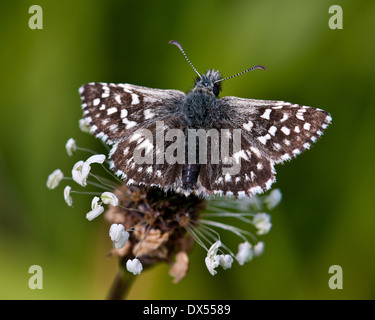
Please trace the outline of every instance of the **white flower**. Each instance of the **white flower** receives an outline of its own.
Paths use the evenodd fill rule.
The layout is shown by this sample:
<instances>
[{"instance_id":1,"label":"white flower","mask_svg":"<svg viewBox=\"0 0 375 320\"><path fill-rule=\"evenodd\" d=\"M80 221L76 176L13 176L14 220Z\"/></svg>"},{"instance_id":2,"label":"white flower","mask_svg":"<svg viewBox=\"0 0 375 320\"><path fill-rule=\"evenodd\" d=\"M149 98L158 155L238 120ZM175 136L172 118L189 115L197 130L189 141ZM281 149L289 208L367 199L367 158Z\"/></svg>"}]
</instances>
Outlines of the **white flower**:
<instances>
[{"instance_id":1,"label":"white flower","mask_svg":"<svg viewBox=\"0 0 375 320\"><path fill-rule=\"evenodd\" d=\"M129 233L126 231L125 230L123 225L121 224L112 224L109 231L109 235L114 244L114 247L117 249L124 247L129 237Z\"/></svg>"},{"instance_id":2,"label":"white flower","mask_svg":"<svg viewBox=\"0 0 375 320\"><path fill-rule=\"evenodd\" d=\"M264 201L269 209L272 209L276 207L280 202L282 198L282 195L280 190L278 189L273 189L267 197L265 197Z\"/></svg>"},{"instance_id":3,"label":"white flower","mask_svg":"<svg viewBox=\"0 0 375 320\"><path fill-rule=\"evenodd\" d=\"M94 197L92 201L91 206L92 210L86 214L86 218L90 221L92 220L104 212L104 207L99 202L100 198L98 197Z\"/></svg>"},{"instance_id":4,"label":"white flower","mask_svg":"<svg viewBox=\"0 0 375 320\"><path fill-rule=\"evenodd\" d=\"M143 269L143 267L141 263L138 259L134 258L136 259L132 259L134 260L129 259L126 264L126 267L128 271L133 273L135 275L140 274Z\"/></svg>"},{"instance_id":5,"label":"white flower","mask_svg":"<svg viewBox=\"0 0 375 320\"><path fill-rule=\"evenodd\" d=\"M233 260L232 256L228 254L226 255L222 255L224 254L220 255L219 256L219 263L222 267L225 270L232 267Z\"/></svg>"},{"instance_id":6,"label":"white flower","mask_svg":"<svg viewBox=\"0 0 375 320\"><path fill-rule=\"evenodd\" d=\"M98 163L102 164L106 158L106 156L102 154L97 154L99 155L94 155L88 158L84 163L82 169L82 175L87 177L88 176L91 169L91 168L90 164L94 163Z\"/></svg>"},{"instance_id":7,"label":"white flower","mask_svg":"<svg viewBox=\"0 0 375 320\"><path fill-rule=\"evenodd\" d=\"M249 211L249 207L254 208L257 210L261 210L261 209L262 204L260 198L256 196L252 196L254 197L244 197L237 200L236 204L238 208L238 210L243 211Z\"/></svg>"},{"instance_id":8,"label":"white flower","mask_svg":"<svg viewBox=\"0 0 375 320\"><path fill-rule=\"evenodd\" d=\"M219 264L219 260L221 259L217 255L218 248L222 245L221 244L220 240L216 242L210 247L210 248L207 253L207 258L206 256L205 261L207 268L212 275L214 275L218 272L214 270Z\"/></svg>"},{"instance_id":9,"label":"white flower","mask_svg":"<svg viewBox=\"0 0 375 320\"><path fill-rule=\"evenodd\" d=\"M82 171L84 163L85 162L81 160L75 164L72 170L72 179L79 184L84 187L88 186L87 185L87 183L88 171L87 174L83 174Z\"/></svg>"},{"instance_id":10,"label":"white flower","mask_svg":"<svg viewBox=\"0 0 375 320\"><path fill-rule=\"evenodd\" d=\"M119 202L118 198L112 193L110 192L105 192L101 194L101 199L104 204L109 204L113 206L118 206Z\"/></svg>"},{"instance_id":11,"label":"white flower","mask_svg":"<svg viewBox=\"0 0 375 320\"><path fill-rule=\"evenodd\" d=\"M65 146L67 154L70 156L72 156L74 152L75 152L77 148L76 141L72 138L70 138L67 142Z\"/></svg>"},{"instance_id":12,"label":"white flower","mask_svg":"<svg viewBox=\"0 0 375 320\"><path fill-rule=\"evenodd\" d=\"M64 177L64 176L61 170L60 169L56 169L55 171L48 176L47 182L46 184L49 189L54 189L58 186L60 182Z\"/></svg>"},{"instance_id":13,"label":"white flower","mask_svg":"<svg viewBox=\"0 0 375 320\"><path fill-rule=\"evenodd\" d=\"M260 241L262 242L258 242L255 246L254 244L254 255L257 257L261 255L263 253L264 249L264 242Z\"/></svg>"},{"instance_id":14,"label":"white flower","mask_svg":"<svg viewBox=\"0 0 375 320\"><path fill-rule=\"evenodd\" d=\"M237 258L236 259L240 265L243 265L244 263L249 261L252 260L253 256L252 245L248 242L246 240L246 242L239 244L238 252L235 258Z\"/></svg>"},{"instance_id":15,"label":"white flower","mask_svg":"<svg viewBox=\"0 0 375 320\"><path fill-rule=\"evenodd\" d=\"M253 221L254 226L258 229L257 234L260 235L265 234L269 232L272 226L272 224L270 221L271 216L265 213L259 213L255 215Z\"/></svg>"},{"instance_id":16,"label":"white flower","mask_svg":"<svg viewBox=\"0 0 375 320\"><path fill-rule=\"evenodd\" d=\"M65 202L69 205L67 206L71 206L73 205L73 201L71 195L70 197L71 188L70 186L66 186L64 190L64 196Z\"/></svg>"},{"instance_id":17,"label":"white flower","mask_svg":"<svg viewBox=\"0 0 375 320\"><path fill-rule=\"evenodd\" d=\"M80 119L79 122L79 127L81 131L86 133L90 133L90 129L88 121L85 119Z\"/></svg>"}]
</instances>

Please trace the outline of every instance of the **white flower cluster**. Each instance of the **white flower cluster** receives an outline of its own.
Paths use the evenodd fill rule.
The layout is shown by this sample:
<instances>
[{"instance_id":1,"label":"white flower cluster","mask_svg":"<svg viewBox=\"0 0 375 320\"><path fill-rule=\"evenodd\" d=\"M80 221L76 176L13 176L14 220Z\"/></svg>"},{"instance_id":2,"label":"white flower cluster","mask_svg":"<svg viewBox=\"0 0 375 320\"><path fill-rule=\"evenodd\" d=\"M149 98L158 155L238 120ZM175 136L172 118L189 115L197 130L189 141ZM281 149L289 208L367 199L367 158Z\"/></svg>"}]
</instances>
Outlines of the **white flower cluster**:
<instances>
[{"instance_id":1,"label":"white flower cluster","mask_svg":"<svg viewBox=\"0 0 375 320\"><path fill-rule=\"evenodd\" d=\"M107 189L109 190L101 193L91 192L72 191L71 186L67 185L63 190L64 199L68 206L73 206L72 193L91 194L95 195L91 202L91 210L86 214L86 218L91 221L100 215L105 211L103 204L114 206L119 206L119 201L115 194L109 191L115 190L115 185L112 185L103 183L101 178L91 173L91 165L96 163L103 165L106 159L106 156L102 154L94 154L85 161L81 160L74 164L71 174L71 177L64 177L64 175L60 169L56 170L49 175L46 184L49 189L55 189L60 183L64 179L72 180L82 187L85 187L89 184ZM129 233L122 224L112 224L109 231L109 235L113 243L114 248L119 249L124 247L129 237ZM133 259L129 259L126 264L127 270L135 275L140 274L143 268L141 262L137 258ZM90 150L78 147L74 139L70 138L66 143L65 148L68 155L71 156L78 150L86 151L94 153ZM94 177L100 183L88 181L90 175ZM82 130L85 129L85 123L80 121L80 126Z\"/></svg>"},{"instance_id":2,"label":"white flower cluster","mask_svg":"<svg viewBox=\"0 0 375 320\"><path fill-rule=\"evenodd\" d=\"M234 259L241 265L262 254L264 250L264 242L260 241L250 232L228 224L212 220L211 217L224 218L233 218L251 225L256 229L256 234L260 236L268 233L272 226L270 214L260 212L265 206L268 210L276 207L283 197L277 188L268 195L261 197L244 198L236 200L225 199L209 200L207 209L213 213L200 214L199 224L192 224L184 226L187 231L195 240L199 244L208 251L205 261L208 271L213 275L217 274L216 268L220 265L224 270L232 267ZM86 161L80 160L74 164L70 177L65 177L60 169L55 170L47 179L47 187L54 190L63 179L72 180L82 187L89 185L100 188L103 192L82 192L74 190L68 184L64 190L64 199L68 206L73 206L72 193L90 194L94 196L91 202L91 210L86 214L86 218L91 221L103 213L105 209L103 205L120 206L119 200L113 192L123 183L103 166L107 157L102 154L97 154L90 150L78 147L75 140L71 138L67 142L65 146L67 154L71 156L78 150L94 153ZM123 224L112 224L109 231L109 235L115 249L120 249L125 246L130 236L129 232L134 231L134 228L126 230ZM231 232L243 240L239 245L237 254L235 254L221 242L219 234L213 228ZM138 258L138 254L134 259L129 259L126 264L127 270L135 275L140 274L144 268ZM91 171L92 164L101 164L112 179L109 179L95 175ZM80 122L80 127L84 132L87 128L87 124ZM230 212L236 207L239 213ZM250 244L249 236L256 245Z\"/></svg>"},{"instance_id":3,"label":"white flower cluster","mask_svg":"<svg viewBox=\"0 0 375 320\"><path fill-rule=\"evenodd\" d=\"M229 254L222 254L218 255L217 253L222 244L220 240L218 240L211 246L207 253L205 260L206 266L209 272L214 275L218 272L214 269L220 265L224 270L231 268L233 261L233 257ZM253 247L249 242L245 241L244 243L239 244L238 252L235 258L241 266L246 262L248 262L252 260L254 256L258 256L261 255L264 249L264 242L259 242Z\"/></svg>"},{"instance_id":4,"label":"white flower cluster","mask_svg":"<svg viewBox=\"0 0 375 320\"><path fill-rule=\"evenodd\" d=\"M270 209L276 207L282 199L281 193L277 188L266 196L223 201L214 199L209 204L208 209L214 211L213 213L206 213L201 215L200 224L194 229L189 230L198 243L207 250L207 255L205 259L206 266L209 272L214 276L217 272L215 269L220 265L224 270L231 268L234 258L241 266L262 254L264 250L265 245L263 241L257 241L254 235L248 231L221 222L205 219L201 219L206 217L210 218L214 217L225 218L231 217L252 225L256 230L256 235L264 235L268 233L272 227L271 218L269 214L263 212L255 213L251 213L251 211L263 210L263 205ZM234 233L245 241L239 244L237 255L232 252L218 240L212 244L208 250L200 238L207 240L208 238L218 238L218 233L213 230L213 228L219 228ZM235 207L244 212L239 213L227 212L223 208L231 209ZM219 255L218 253L221 247L230 254L224 254L224 250ZM252 245L246 237L249 236L256 244Z\"/></svg>"}]
</instances>

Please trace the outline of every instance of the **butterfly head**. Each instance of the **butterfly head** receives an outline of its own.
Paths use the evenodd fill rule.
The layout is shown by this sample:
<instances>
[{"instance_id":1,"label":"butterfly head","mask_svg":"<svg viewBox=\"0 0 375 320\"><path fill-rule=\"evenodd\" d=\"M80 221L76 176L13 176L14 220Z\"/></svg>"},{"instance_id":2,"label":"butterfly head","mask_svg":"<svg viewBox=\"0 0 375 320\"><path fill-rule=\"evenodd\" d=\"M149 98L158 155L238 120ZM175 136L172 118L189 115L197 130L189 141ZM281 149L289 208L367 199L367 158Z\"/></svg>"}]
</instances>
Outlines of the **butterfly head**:
<instances>
[{"instance_id":1,"label":"butterfly head","mask_svg":"<svg viewBox=\"0 0 375 320\"><path fill-rule=\"evenodd\" d=\"M209 69L206 73L197 78L195 84L193 91L199 91L211 94L218 96L218 95L221 90L221 83L216 81L221 79L221 75L219 71L216 71L212 69Z\"/></svg>"}]
</instances>

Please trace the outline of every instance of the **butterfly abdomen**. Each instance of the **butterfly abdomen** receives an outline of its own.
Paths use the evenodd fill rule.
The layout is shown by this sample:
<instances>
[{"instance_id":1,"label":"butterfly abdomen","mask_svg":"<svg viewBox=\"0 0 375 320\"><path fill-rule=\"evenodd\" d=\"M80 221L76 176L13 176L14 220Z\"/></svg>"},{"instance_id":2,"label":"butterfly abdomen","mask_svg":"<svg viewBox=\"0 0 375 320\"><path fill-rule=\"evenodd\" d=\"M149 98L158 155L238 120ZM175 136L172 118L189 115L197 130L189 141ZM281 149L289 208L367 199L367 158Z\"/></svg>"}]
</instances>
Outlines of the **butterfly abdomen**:
<instances>
[{"instance_id":1,"label":"butterfly abdomen","mask_svg":"<svg viewBox=\"0 0 375 320\"><path fill-rule=\"evenodd\" d=\"M211 111L215 103L216 97L206 89L198 88L196 86L193 91L187 94L184 104L185 123L188 128L205 129L210 126L212 119L212 115ZM196 144L196 163L189 163L188 154L189 154L188 145L188 139L186 139L185 165L182 170L182 185L184 190L192 190L196 189L196 183L197 183L201 167L199 163L199 140L197 137Z\"/></svg>"},{"instance_id":2,"label":"butterfly abdomen","mask_svg":"<svg viewBox=\"0 0 375 320\"><path fill-rule=\"evenodd\" d=\"M200 171L200 164L185 164L182 170L182 183L183 189L188 190L192 190L196 188L196 182L197 182Z\"/></svg>"},{"instance_id":3,"label":"butterfly abdomen","mask_svg":"<svg viewBox=\"0 0 375 320\"><path fill-rule=\"evenodd\" d=\"M199 139L197 136L195 143L195 148L189 149L189 138L187 133L185 136L185 163L182 169L182 186L184 190L192 190L196 189L196 185L199 175L201 167L199 163ZM195 158L195 161L189 161L189 154L191 160ZM184 132L186 133L189 131L187 130ZM195 150L195 156L193 155Z\"/></svg>"}]
</instances>

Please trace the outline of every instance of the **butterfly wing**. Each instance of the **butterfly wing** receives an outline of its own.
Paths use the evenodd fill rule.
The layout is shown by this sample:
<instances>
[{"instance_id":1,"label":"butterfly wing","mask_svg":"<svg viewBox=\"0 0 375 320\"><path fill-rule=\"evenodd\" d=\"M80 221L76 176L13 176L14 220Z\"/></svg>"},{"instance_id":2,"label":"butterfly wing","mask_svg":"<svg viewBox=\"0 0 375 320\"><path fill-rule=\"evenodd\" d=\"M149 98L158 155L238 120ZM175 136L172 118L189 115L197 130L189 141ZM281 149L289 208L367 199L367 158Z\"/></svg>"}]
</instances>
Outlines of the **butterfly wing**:
<instances>
[{"instance_id":1,"label":"butterfly wing","mask_svg":"<svg viewBox=\"0 0 375 320\"><path fill-rule=\"evenodd\" d=\"M291 103L280 101L245 99L234 97L225 97L217 100L217 109L226 115L226 121L218 122L216 127L235 129L241 129L241 152L230 151L234 161L241 168L239 173L232 175L223 175L223 163L216 165L209 164L203 165L199 179L202 192L209 194L217 193L224 194L232 194L236 197L246 195L250 196L268 190L275 180L274 164L281 163L294 157L310 147L312 143L317 141L331 121L331 116L323 110Z\"/></svg>"},{"instance_id":2,"label":"butterfly wing","mask_svg":"<svg viewBox=\"0 0 375 320\"><path fill-rule=\"evenodd\" d=\"M156 122L164 122L164 130L183 128L179 109L185 97L183 92L176 90L168 90L156 89L128 84L94 83L83 85L79 90L82 101L83 116L95 137L100 138L103 142L112 146L109 156L111 169L119 176L131 183L149 185L158 185L166 189L170 188L176 184L176 177L180 176L181 165L172 166L167 164L146 163L140 164L134 158L134 151L138 145L147 149L149 144L156 140ZM139 136L138 132L145 129L152 133L152 140ZM155 147L151 152L155 159L157 151ZM165 148L172 142L166 141Z\"/></svg>"}]
</instances>

